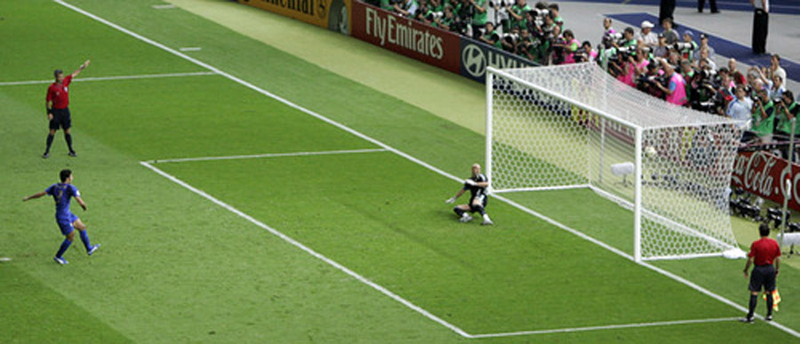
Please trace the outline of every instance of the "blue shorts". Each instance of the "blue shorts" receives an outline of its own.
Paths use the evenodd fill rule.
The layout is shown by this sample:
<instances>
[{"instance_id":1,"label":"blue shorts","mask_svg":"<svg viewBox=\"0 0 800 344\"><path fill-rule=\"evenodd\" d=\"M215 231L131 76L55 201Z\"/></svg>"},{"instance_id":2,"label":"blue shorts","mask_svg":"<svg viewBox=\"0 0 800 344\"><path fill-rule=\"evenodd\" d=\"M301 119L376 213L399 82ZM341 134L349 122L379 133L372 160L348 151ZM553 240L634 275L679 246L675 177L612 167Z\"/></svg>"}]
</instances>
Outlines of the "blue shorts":
<instances>
[{"instance_id":1,"label":"blue shorts","mask_svg":"<svg viewBox=\"0 0 800 344\"><path fill-rule=\"evenodd\" d=\"M69 235L70 233L74 231L73 223L80 219L75 215L71 213L70 213L68 218L56 218L56 221L61 230L62 234L65 236Z\"/></svg>"}]
</instances>

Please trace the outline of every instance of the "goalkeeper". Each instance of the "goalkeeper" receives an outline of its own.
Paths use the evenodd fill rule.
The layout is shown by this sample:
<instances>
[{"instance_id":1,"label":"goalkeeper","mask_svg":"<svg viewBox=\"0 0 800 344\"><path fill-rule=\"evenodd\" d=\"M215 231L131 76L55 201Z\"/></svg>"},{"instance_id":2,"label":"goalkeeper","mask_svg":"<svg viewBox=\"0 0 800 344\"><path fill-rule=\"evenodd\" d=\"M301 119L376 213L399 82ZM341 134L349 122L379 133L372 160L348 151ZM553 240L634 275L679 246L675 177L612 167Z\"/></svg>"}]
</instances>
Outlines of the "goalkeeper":
<instances>
[{"instance_id":1,"label":"goalkeeper","mask_svg":"<svg viewBox=\"0 0 800 344\"><path fill-rule=\"evenodd\" d=\"M481 168L479 164L474 164L471 168L472 176L464 181L464 187L459 190L455 196L446 201L447 204L451 204L469 189L471 196L469 203L460 205L454 207L454 211L459 217L459 221L464 222L470 222L473 218L469 213L478 212L482 215L483 219L482 225L492 225L493 223L486 212L485 209L488 199L487 189L489 185L488 177L481 173Z\"/></svg>"}]
</instances>

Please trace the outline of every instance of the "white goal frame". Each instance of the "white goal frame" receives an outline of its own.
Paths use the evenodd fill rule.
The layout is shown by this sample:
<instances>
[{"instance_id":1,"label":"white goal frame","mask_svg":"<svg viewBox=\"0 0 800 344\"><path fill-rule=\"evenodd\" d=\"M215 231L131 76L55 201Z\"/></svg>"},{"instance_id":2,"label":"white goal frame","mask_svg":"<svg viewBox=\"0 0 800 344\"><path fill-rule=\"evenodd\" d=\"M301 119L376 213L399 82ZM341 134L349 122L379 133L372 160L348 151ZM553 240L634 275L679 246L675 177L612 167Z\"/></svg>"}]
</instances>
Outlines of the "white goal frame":
<instances>
[{"instance_id":1,"label":"white goal frame","mask_svg":"<svg viewBox=\"0 0 800 344\"><path fill-rule=\"evenodd\" d=\"M715 256L721 256L726 251L744 253L735 243L735 240L726 242L668 218L643 208L642 203L642 185L643 143L643 131L655 127L644 127L640 124L634 123L610 114L603 110L577 101L545 87L533 83L499 69L488 67L486 75L486 99L487 105L485 155L485 173L492 182L494 169L493 154L494 125L493 120L495 81L496 75L532 90L549 96L596 115L602 116L605 120L613 122L635 129L633 186L634 190L633 202L617 196L589 183L570 185L539 187L527 187L502 190L495 190L490 183L489 193L497 193L578 188L589 188L597 194L633 211L634 219L633 257L635 261L652 260L681 259ZM678 255L651 256L643 257L642 250L642 217L643 213L648 215L649 219L670 227L673 231L683 233L706 240L719 248L718 252L710 253L697 253ZM729 119L720 118L720 123L736 126L742 123ZM655 128L675 128L685 126L685 124L662 124ZM605 141L605 131L601 129L601 146ZM733 166L728 166L728 180ZM609 84L605 83L604 88L609 89ZM653 97L653 101L664 102ZM603 95L603 102L607 101ZM728 228L732 237L732 230ZM549 68L547 67L533 67L537 68Z\"/></svg>"}]
</instances>

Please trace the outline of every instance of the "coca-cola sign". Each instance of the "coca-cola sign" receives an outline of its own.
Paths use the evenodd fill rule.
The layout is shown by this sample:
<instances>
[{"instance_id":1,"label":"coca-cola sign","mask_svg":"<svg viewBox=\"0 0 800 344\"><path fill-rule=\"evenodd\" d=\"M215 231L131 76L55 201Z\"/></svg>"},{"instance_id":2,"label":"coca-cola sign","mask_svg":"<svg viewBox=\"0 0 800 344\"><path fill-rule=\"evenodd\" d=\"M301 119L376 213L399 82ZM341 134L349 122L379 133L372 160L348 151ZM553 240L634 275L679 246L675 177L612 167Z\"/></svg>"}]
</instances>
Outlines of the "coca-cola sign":
<instances>
[{"instance_id":1,"label":"coca-cola sign","mask_svg":"<svg viewBox=\"0 0 800 344\"><path fill-rule=\"evenodd\" d=\"M787 169L788 161L767 152L741 152L737 155L731 180L732 186L740 187L751 193L763 198L779 203L784 202L785 186L785 180L791 180L791 197L789 201L789 208L800 211L800 199L798 183L800 182L800 165L792 164L791 172Z\"/></svg>"}]
</instances>

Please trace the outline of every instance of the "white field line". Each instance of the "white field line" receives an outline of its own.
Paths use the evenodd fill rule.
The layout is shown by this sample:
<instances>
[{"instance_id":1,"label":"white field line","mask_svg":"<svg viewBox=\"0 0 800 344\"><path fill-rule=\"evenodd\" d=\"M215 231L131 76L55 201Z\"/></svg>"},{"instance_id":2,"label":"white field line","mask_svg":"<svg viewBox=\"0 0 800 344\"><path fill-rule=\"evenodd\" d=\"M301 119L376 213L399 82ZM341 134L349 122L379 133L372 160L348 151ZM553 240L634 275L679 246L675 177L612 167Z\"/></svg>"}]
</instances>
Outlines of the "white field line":
<instances>
[{"instance_id":1,"label":"white field line","mask_svg":"<svg viewBox=\"0 0 800 344\"><path fill-rule=\"evenodd\" d=\"M183 52L188 51L200 51L203 49L200 47L183 47L178 49Z\"/></svg>"},{"instance_id":2,"label":"white field line","mask_svg":"<svg viewBox=\"0 0 800 344\"><path fill-rule=\"evenodd\" d=\"M160 163L177 163L182 162L205 161L224 160L247 159L269 158L280 157L308 156L323 155L348 154L373 153L376 152L386 152L386 149L360 149L358 150L342 150L328 151L306 152L282 153L263 154L253 155L239 155L231 156L209 157L187 158L165 159L160 159L148 161L146 162L151 164Z\"/></svg>"},{"instance_id":3,"label":"white field line","mask_svg":"<svg viewBox=\"0 0 800 344\"><path fill-rule=\"evenodd\" d=\"M96 81L121 80L138 79L164 78L179 77L204 76L217 74L213 72L192 72L190 73L178 73L156 74L131 75L125 76L92 77L84 78L77 78L73 80L73 82ZM22 81L0 82L0 86L10 86L53 83L55 80L33 80L31 81Z\"/></svg>"},{"instance_id":4,"label":"white field line","mask_svg":"<svg viewBox=\"0 0 800 344\"><path fill-rule=\"evenodd\" d=\"M463 180L397 149L328 118L311 111L214 67L120 26L61 0L52 0L55 2L149 44L153 45L184 59L194 63L250 89L281 102L288 106L303 112L324 122L328 123L349 133L372 143L450 179L459 182ZM467 338L474 338L474 336L399 297L382 287L363 278L361 281L400 302L428 318ZM745 308L737 304L680 277L646 263L636 263L653 270L704 293L719 301L727 304L744 312ZM566 229L570 232L601 246L615 253L633 261L630 256L600 241L571 228L558 224L559 228ZM143 162L142 164L164 176L192 190L202 192L178 180ZM773 321L768 323L800 339L800 333ZM522 206L517 204L516 206L546 221L557 224L555 221ZM250 220L254 223L260 223L247 215L237 211L241 216ZM275 235L294 241L277 231L271 230ZM321 259L316 252L306 248L313 255ZM351 270L337 264L343 272ZM297 242L298 247L306 247ZM501 200L510 201L500 197L496 197ZM210 195L206 198L213 199Z\"/></svg>"},{"instance_id":5,"label":"white field line","mask_svg":"<svg viewBox=\"0 0 800 344\"><path fill-rule=\"evenodd\" d=\"M606 330L632 328L680 325L688 324L705 323L733 321L738 320L738 318L718 318L714 319L708 319L686 320L645 323L632 324L612 325L573 328L555 329L549 330L527 331L500 333L473 335L472 338L491 338L515 336L560 333L581 332L585 331Z\"/></svg>"},{"instance_id":6,"label":"white field line","mask_svg":"<svg viewBox=\"0 0 800 344\"><path fill-rule=\"evenodd\" d=\"M172 9L177 7L173 4L164 4L162 5L153 5L152 8L157 9Z\"/></svg>"},{"instance_id":7,"label":"white field line","mask_svg":"<svg viewBox=\"0 0 800 344\"><path fill-rule=\"evenodd\" d=\"M387 296L399 302L405 306L423 315L428 318L437 322L464 337L470 337L469 334L457 327L439 318L420 307L408 301L378 284L373 282L344 266L332 260L284 234L231 206L167 173L157 168L146 162L139 162L144 166L175 183L203 197L229 211L265 230L298 248L317 258Z\"/></svg>"}]
</instances>

